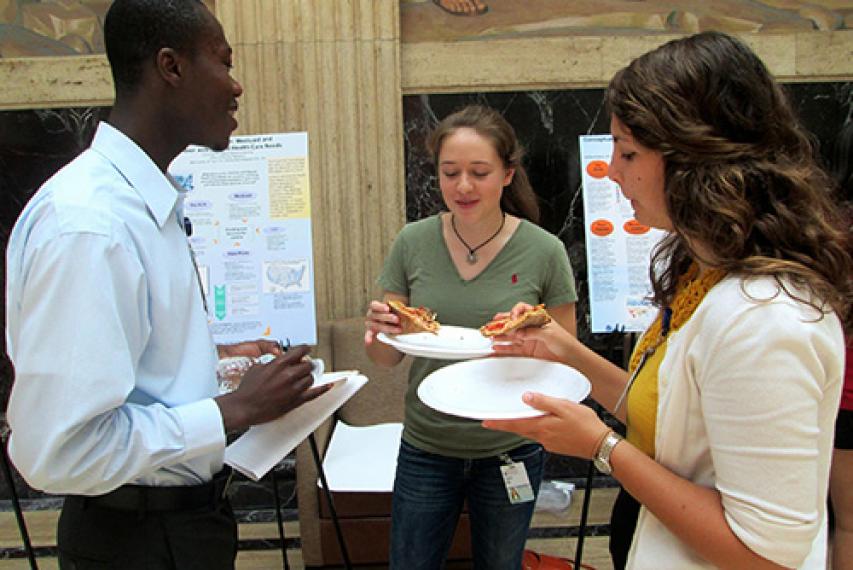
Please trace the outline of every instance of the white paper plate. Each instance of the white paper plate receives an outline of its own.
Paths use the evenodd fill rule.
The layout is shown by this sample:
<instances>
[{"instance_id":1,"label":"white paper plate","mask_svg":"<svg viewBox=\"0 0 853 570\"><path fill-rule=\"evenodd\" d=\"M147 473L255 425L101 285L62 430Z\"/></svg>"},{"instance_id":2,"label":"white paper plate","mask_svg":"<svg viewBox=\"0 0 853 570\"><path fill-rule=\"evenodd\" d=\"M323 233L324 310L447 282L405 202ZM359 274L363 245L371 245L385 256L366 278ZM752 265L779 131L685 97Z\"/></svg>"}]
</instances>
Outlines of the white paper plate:
<instances>
[{"instance_id":1,"label":"white paper plate","mask_svg":"<svg viewBox=\"0 0 853 570\"><path fill-rule=\"evenodd\" d=\"M476 329L446 325L442 325L437 334L427 332L396 335L388 335L384 333L377 333L377 339L394 347L404 353L422 357L452 360L476 358L493 354L491 339L485 337Z\"/></svg>"},{"instance_id":2,"label":"white paper plate","mask_svg":"<svg viewBox=\"0 0 853 570\"><path fill-rule=\"evenodd\" d=\"M589 394L591 387L586 377L575 369L563 364L531 358L517 357L497 357L458 363L444 367L428 375L418 388L418 396L428 406L443 413L475 419L509 419L533 417L544 414L521 401L524 392L530 391L579 402Z\"/></svg>"}]
</instances>

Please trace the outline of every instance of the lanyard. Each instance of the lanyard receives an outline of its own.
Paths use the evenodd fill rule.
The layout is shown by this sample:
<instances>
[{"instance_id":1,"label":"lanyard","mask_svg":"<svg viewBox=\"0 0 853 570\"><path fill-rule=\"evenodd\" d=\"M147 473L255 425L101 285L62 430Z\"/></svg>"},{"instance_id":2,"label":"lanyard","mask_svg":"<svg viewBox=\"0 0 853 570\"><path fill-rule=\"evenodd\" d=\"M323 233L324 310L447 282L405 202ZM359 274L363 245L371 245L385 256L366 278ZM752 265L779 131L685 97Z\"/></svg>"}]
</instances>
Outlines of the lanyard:
<instances>
[{"instance_id":1,"label":"lanyard","mask_svg":"<svg viewBox=\"0 0 853 570\"><path fill-rule=\"evenodd\" d=\"M195 272L204 310L206 314L209 314L207 301L203 286L200 272L196 261L196 257L193 249L188 240L187 243L193 266Z\"/></svg>"},{"instance_id":2,"label":"lanyard","mask_svg":"<svg viewBox=\"0 0 853 570\"><path fill-rule=\"evenodd\" d=\"M205 294L200 272L198 266L195 253L189 240L192 235L192 224L189 217L183 216L183 221L178 221L179 226L183 229L187 237L187 244L196 277L205 313L209 315L207 300ZM178 213L177 218L181 217L180 213Z\"/></svg>"},{"instance_id":3,"label":"lanyard","mask_svg":"<svg viewBox=\"0 0 853 570\"><path fill-rule=\"evenodd\" d=\"M640 359L637 366L631 374L612 412L613 415L616 415L624 403L631 388L649 356L651 356L655 351L657 347L650 347L641 354Z\"/></svg>"},{"instance_id":4,"label":"lanyard","mask_svg":"<svg viewBox=\"0 0 853 570\"><path fill-rule=\"evenodd\" d=\"M668 306L663 308L661 327L661 331L658 340L650 347L644 350L636 367L629 377L627 382L613 410L612 414L616 415L625 402L628 394L635 381L647 360L665 340L670 330L672 315L672 309Z\"/></svg>"}]
</instances>

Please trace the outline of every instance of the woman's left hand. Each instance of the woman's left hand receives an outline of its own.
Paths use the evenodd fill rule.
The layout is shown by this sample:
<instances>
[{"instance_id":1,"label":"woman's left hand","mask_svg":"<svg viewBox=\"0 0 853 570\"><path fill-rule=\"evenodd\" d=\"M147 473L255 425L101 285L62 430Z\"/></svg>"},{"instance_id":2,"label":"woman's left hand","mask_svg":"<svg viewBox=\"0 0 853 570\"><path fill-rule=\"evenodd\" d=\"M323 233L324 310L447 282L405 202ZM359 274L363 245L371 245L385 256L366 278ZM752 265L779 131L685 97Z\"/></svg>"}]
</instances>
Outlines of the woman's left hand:
<instances>
[{"instance_id":1,"label":"woman's left hand","mask_svg":"<svg viewBox=\"0 0 853 570\"><path fill-rule=\"evenodd\" d=\"M611 429L597 416L595 411L587 406L563 399L551 397L538 393L528 392L523 395L523 401L532 407L545 412L545 416L513 420L487 420L482 423L483 427L495 430L512 432L541 443L549 451L563 455L591 459L594 455L603 438Z\"/></svg>"},{"instance_id":2,"label":"woman's left hand","mask_svg":"<svg viewBox=\"0 0 853 570\"><path fill-rule=\"evenodd\" d=\"M506 334L494 337L493 351L496 356L524 356L564 363L574 366L575 355L581 345L573 332L569 332L555 319L541 327L531 327L519 329ZM510 313L498 313L493 319L512 318L518 318L523 312L533 309L533 306L525 303L517 303ZM564 307L569 307L571 318L574 319L574 306L559 306L561 313L565 311Z\"/></svg>"}]
</instances>

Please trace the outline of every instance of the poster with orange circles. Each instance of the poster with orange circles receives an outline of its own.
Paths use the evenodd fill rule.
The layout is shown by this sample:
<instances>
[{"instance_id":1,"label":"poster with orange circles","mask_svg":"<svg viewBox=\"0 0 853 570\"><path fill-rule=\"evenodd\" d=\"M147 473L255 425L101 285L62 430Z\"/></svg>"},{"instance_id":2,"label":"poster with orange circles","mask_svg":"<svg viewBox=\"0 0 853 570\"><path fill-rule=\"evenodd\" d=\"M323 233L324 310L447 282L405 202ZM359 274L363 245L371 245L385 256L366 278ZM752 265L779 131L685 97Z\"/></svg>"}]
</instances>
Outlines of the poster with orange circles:
<instances>
[{"instance_id":1,"label":"poster with orange circles","mask_svg":"<svg viewBox=\"0 0 853 570\"><path fill-rule=\"evenodd\" d=\"M638 332L645 330L657 312L647 299L650 292L648 273L651 250L666 233L643 225L635 219L631 203L624 198L617 183L607 177L614 144L611 135L587 135L579 137L586 249L592 332L598 333L619 330Z\"/></svg>"},{"instance_id":2,"label":"poster with orange circles","mask_svg":"<svg viewBox=\"0 0 853 570\"><path fill-rule=\"evenodd\" d=\"M232 343L265 337L297 344L316 344L316 328L307 132L232 136L227 150L220 152L192 145L178 156L169 167L169 172L182 189L178 218L187 233L189 249L194 261L212 335L217 343Z\"/></svg>"}]
</instances>

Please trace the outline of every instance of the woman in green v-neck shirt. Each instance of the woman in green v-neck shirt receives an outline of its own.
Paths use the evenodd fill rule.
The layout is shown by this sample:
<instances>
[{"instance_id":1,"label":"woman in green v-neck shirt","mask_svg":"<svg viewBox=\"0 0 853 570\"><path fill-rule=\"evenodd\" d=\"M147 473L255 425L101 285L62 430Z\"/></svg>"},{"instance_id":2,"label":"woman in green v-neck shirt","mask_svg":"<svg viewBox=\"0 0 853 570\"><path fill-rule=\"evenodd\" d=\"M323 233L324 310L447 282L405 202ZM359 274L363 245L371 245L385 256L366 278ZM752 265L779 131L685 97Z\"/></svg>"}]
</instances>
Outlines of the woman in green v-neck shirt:
<instances>
[{"instance_id":1,"label":"woman in green v-neck shirt","mask_svg":"<svg viewBox=\"0 0 853 570\"><path fill-rule=\"evenodd\" d=\"M539 209L521 163L522 151L511 126L493 109L471 105L443 119L428 142L436 163L442 196L448 211L407 225L396 238L378 281L384 291L383 300L371 302L367 315L366 350L373 361L390 367L399 363L404 355L391 346L374 340L377 333L400 334L399 319L388 310L389 299L432 309L442 324L478 328L519 301L546 305L551 316L570 331L575 331L575 285L565 246L554 236L537 226ZM416 357L411 368L406 399L404 428L395 482L392 514L391 567L406 570L442 568L464 502L469 510L475 568L518 570L534 505L532 500L517 502L517 495L506 490L500 467L511 462L524 465L534 494L542 478L543 448L517 436L484 430L478 421L444 414L422 404L416 390L427 375L452 361Z\"/></svg>"}]
</instances>

